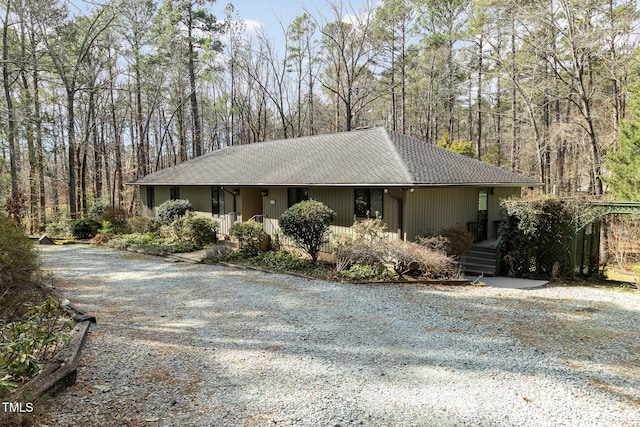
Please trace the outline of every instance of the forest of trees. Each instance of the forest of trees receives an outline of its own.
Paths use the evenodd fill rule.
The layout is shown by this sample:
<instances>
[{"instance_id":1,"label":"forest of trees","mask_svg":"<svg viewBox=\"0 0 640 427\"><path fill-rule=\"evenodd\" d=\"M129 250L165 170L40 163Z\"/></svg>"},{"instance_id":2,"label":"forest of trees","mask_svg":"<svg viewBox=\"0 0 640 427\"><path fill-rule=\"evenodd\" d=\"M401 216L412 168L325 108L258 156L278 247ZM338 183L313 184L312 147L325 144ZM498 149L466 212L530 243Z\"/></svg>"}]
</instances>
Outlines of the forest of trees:
<instances>
[{"instance_id":1,"label":"forest of trees","mask_svg":"<svg viewBox=\"0 0 640 427\"><path fill-rule=\"evenodd\" d=\"M358 10L339 0L329 0L320 11L307 10L291 22L282 22L282 42L276 42L264 33L245 30L240 9L206 0L115 0L89 4L81 11L76 3L39 0L1 0L3 96L0 106L0 197L17 209L23 207L31 233L43 228L45 223L81 217L97 199L135 214L138 194L126 183L144 175L225 146L355 129L368 126L382 126L423 140L427 144L466 146L469 156L539 179L548 193L600 196L607 192L608 158L617 152L620 129L629 129L631 87L640 77L637 54L639 11L635 0L385 0Z\"/></svg>"}]
</instances>

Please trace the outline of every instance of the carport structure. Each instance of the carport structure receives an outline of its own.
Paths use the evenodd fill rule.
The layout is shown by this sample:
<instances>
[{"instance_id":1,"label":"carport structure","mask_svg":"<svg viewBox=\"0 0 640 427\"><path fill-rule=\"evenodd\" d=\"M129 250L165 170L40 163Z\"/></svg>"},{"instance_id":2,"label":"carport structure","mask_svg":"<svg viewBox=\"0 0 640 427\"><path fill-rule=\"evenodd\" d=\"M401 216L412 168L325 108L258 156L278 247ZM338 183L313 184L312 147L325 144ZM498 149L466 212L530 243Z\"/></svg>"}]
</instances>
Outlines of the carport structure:
<instances>
[{"instance_id":1,"label":"carport structure","mask_svg":"<svg viewBox=\"0 0 640 427\"><path fill-rule=\"evenodd\" d=\"M598 272L600 263L600 246L602 223L602 219L608 215L616 214L627 215L631 215L640 220L640 202L606 201L590 201L584 203L584 208L580 209L581 215L577 220L577 226L571 238L571 258L575 267L575 273L582 276L587 276Z\"/></svg>"}]
</instances>

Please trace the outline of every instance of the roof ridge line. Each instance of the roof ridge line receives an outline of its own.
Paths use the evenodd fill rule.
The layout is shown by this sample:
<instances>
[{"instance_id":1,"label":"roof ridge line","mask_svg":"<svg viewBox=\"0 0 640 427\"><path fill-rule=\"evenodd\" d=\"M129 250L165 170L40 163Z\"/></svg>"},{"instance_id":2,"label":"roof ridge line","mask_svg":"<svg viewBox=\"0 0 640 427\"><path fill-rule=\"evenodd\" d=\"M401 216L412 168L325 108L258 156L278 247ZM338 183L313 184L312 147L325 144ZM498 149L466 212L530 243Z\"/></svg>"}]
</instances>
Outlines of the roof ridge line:
<instances>
[{"instance_id":1,"label":"roof ridge line","mask_svg":"<svg viewBox=\"0 0 640 427\"><path fill-rule=\"evenodd\" d=\"M391 130L384 127L375 128L373 129L378 129L383 132L387 141L391 144L392 148L393 155L395 156L397 162L401 168L401 172L404 176L407 181L415 185L416 179L407 167L407 163L403 157L399 152L396 144L395 139L399 134Z\"/></svg>"}]
</instances>

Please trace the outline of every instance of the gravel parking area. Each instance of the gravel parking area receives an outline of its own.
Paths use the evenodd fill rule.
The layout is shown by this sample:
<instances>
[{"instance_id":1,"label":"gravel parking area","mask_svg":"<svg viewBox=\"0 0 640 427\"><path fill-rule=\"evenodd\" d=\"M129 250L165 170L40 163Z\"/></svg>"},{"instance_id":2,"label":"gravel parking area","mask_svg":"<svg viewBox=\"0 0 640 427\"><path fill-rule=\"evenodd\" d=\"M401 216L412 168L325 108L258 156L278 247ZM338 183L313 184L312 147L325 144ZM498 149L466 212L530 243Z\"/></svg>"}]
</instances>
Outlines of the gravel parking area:
<instances>
[{"instance_id":1,"label":"gravel parking area","mask_svg":"<svg viewBox=\"0 0 640 427\"><path fill-rule=\"evenodd\" d=\"M468 286L368 285L343 284L213 266L166 262L159 258L127 254L104 248L71 245L40 247L44 267L56 276L55 284L76 306L98 317L81 356L77 383L56 398L44 402L38 423L53 426L254 426L261 425L330 426L364 425L369 426L640 426L640 294L583 287L548 287L531 291Z\"/></svg>"}]
</instances>

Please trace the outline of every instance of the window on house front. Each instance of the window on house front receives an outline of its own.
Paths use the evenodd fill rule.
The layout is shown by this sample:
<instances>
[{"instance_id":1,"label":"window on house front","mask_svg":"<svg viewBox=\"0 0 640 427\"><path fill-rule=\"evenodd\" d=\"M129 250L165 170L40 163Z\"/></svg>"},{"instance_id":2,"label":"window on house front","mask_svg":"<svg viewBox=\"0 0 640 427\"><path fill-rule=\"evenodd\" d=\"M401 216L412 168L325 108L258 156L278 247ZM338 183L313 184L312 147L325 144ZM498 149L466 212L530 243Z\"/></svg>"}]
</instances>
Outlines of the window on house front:
<instances>
[{"instance_id":1,"label":"window on house front","mask_svg":"<svg viewBox=\"0 0 640 427\"><path fill-rule=\"evenodd\" d=\"M225 215L224 198L224 190L220 187L211 187L212 215Z\"/></svg>"},{"instance_id":2,"label":"window on house front","mask_svg":"<svg viewBox=\"0 0 640 427\"><path fill-rule=\"evenodd\" d=\"M294 188L288 188L288 208L302 201L309 199L308 191L308 187L298 187Z\"/></svg>"},{"instance_id":3,"label":"window on house front","mask_svg":"<svg viewBox=\"0 0 640 427\"><path fill-rule=\"evenodd\" d=\"M369 217L371 218L382 217L383 209L383 199L384 193L382 189L366 189L358 188L354 190L354 213L356 217L363 218Z\"/></svg>"},{"instance_id":4,"label":"window on house front","mask_svg":"<svg viewBox=\"0 0 640 427\"><path fill-rule=\"evenodd\" d=\"M146 204L147 208L151 210L154 208L155 204L155 188L152 186L147 186L146 189Z\"/></svg>"},{"instance_id":5,"label":"window on house front","mask_svg":"<svg viewBox=\"0 0 640 427\"><path fill-rule=\"evenodd\" d=\"M180 188L177 186L171 186L170 189L170 200L176 200L180 199Z\"/></svg>"}]
</instances>

